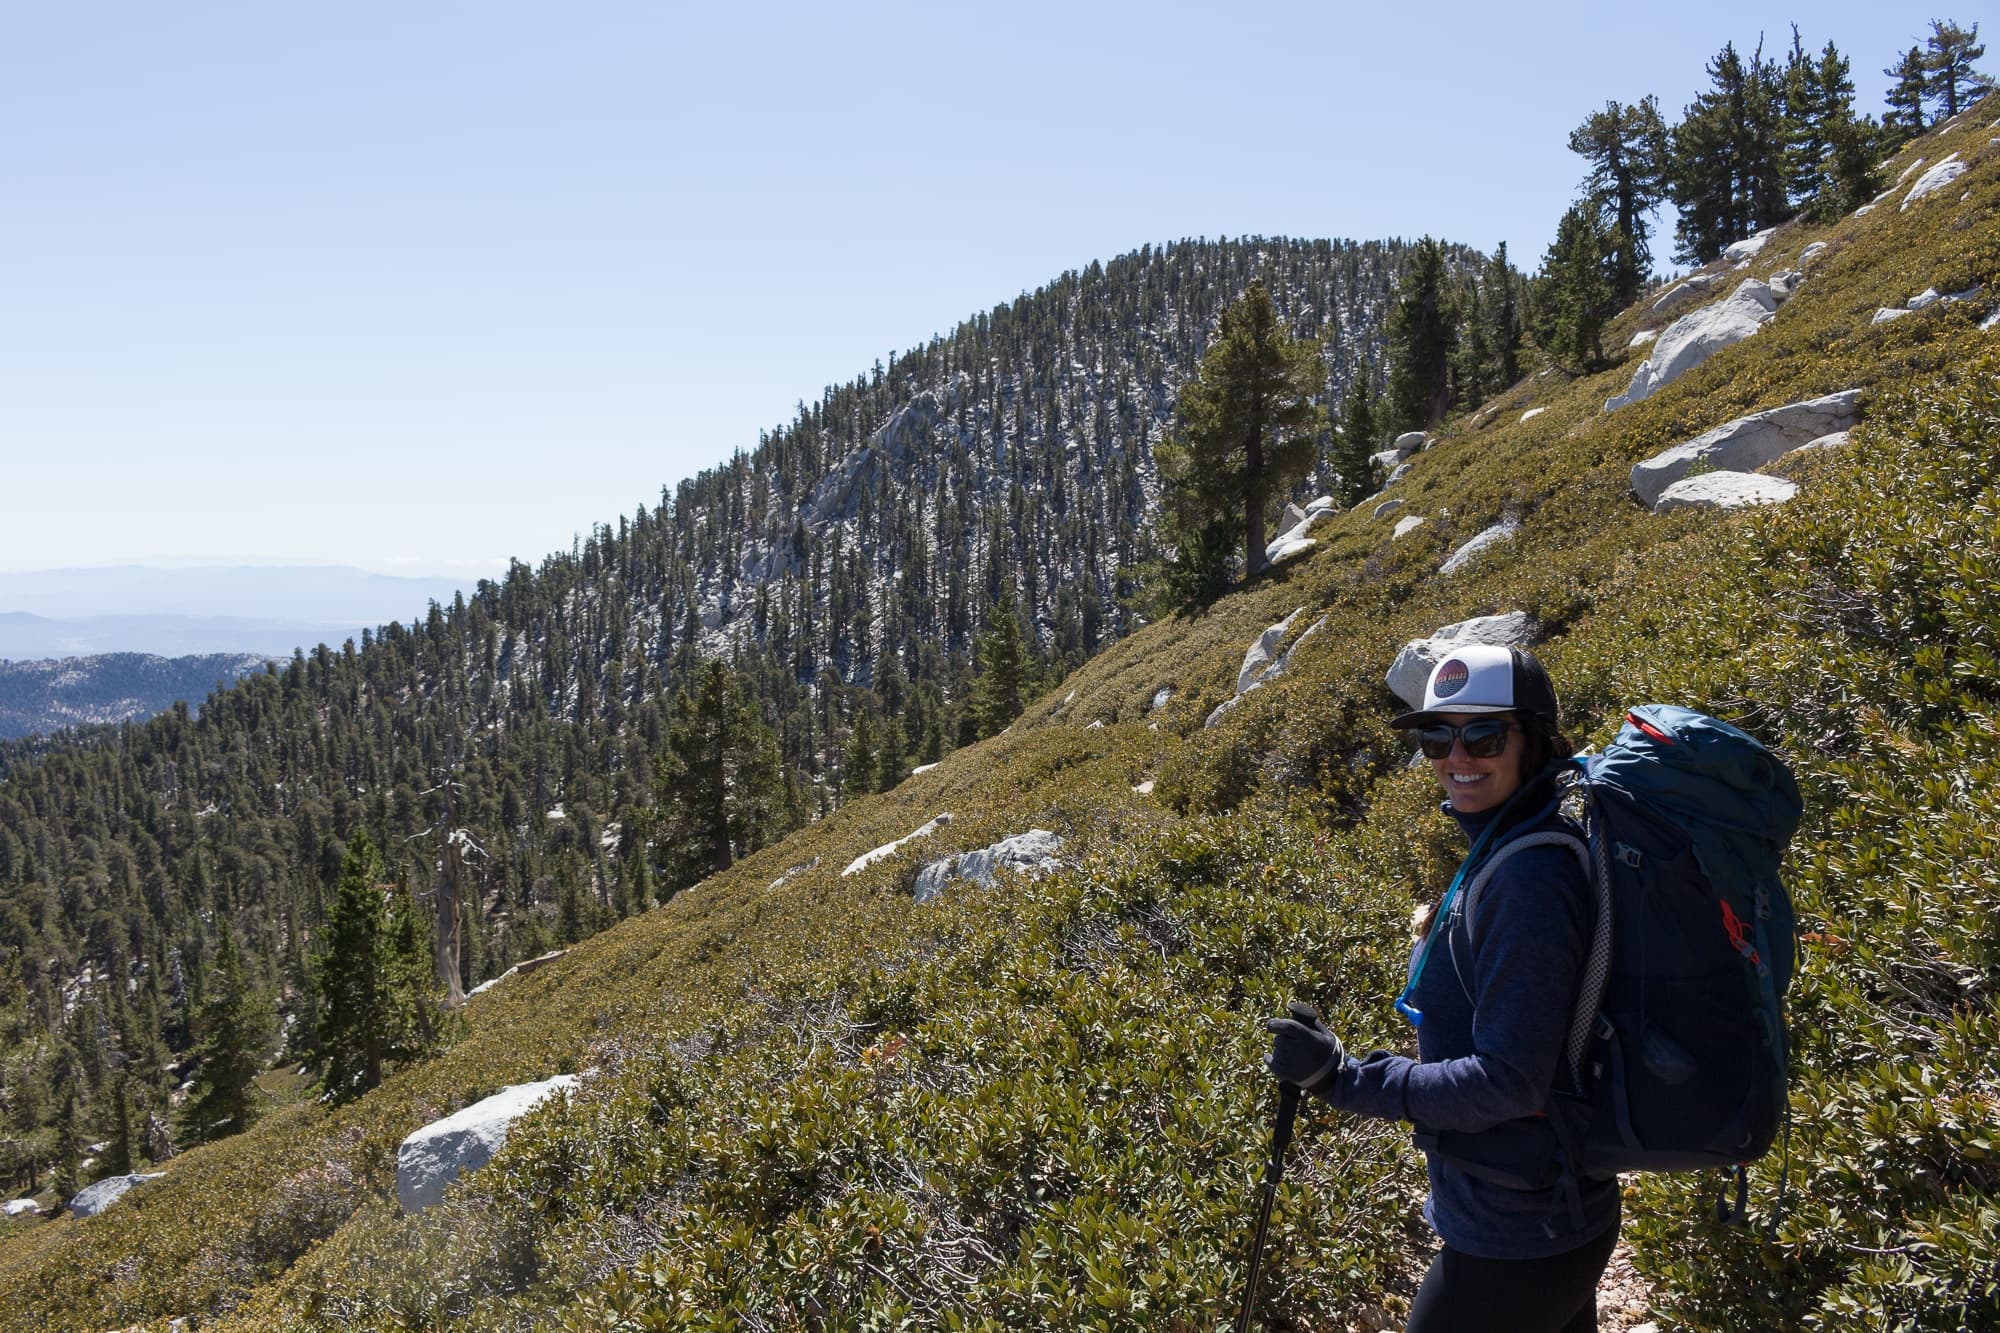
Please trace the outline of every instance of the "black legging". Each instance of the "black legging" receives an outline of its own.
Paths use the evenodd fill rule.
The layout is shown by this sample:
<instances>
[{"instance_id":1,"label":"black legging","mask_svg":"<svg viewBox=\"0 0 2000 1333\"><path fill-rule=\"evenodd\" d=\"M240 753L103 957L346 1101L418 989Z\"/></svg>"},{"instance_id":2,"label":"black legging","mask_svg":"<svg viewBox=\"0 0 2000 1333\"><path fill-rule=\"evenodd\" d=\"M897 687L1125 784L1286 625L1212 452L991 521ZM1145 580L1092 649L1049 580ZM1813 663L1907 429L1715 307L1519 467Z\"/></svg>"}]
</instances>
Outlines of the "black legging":
<instances>
[{"instance_id":1,"label":"black legging","mask_svg":"<svg viewBox=\"0 0 2000 1333\"><path fill-rule=\"evenodd\" d=\"M1405 1333L1593 1333L1597 1329L1595 1289L1616 1242L1618 1227L1574 1250L1535 1260L1500 1260L1477 1258L1445 1246L1436 1256L1414 1301Z\"/></svg>"}]
</instances>

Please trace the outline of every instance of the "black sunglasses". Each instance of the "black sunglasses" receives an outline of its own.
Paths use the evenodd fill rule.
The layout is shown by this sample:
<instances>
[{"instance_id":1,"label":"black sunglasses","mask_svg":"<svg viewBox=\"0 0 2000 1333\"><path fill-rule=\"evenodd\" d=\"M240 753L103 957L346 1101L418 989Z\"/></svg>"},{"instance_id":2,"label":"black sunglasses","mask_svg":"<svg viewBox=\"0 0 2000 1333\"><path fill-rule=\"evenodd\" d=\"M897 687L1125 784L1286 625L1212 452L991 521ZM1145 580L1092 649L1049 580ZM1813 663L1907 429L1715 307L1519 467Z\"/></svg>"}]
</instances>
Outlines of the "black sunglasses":
<instances>
[{"instance_id":1,"label":"black sunglasses","mask_svg":"<svg viewBox=\"0 0 2000 1333\"><path fill-rule=\"evenodd\" d=\"M1428 759L1445 759L1451 754L1455 740L1461 742L1468 756L1479 758L1494 758L1506 751L1508 733L1521 730L1519 726L1498 718L1485 718L1459 725L1432 722L1415 730L1422 754Z\"/></svg>"}]
</instances>

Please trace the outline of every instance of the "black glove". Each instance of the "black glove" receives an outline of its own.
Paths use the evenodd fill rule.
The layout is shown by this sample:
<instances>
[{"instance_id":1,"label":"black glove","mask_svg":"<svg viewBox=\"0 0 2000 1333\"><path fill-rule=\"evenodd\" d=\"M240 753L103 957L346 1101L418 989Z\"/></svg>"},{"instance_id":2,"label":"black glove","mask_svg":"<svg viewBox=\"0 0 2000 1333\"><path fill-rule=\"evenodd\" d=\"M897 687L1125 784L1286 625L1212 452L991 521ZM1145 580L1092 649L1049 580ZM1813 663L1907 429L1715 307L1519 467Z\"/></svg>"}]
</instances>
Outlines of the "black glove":
<instances>
[{"instance_id":1,"label":"black glove","mask_svg":"<svg viewBox=\"0 0 2000 1333\"><path fill-rule=\"evenodd\" d=\"M1272 1051L1266 1062L1268 1070L1275 1079L1310 1091L1327 1081L1343 1061L1344 1053L1341 1043L1321 1022L1318 1013L1311 1005L1295 1001L1288 1005L1289 1016L1268 1019L1264 1027L1273 1035Z\"/></svg>"}]
</instances>

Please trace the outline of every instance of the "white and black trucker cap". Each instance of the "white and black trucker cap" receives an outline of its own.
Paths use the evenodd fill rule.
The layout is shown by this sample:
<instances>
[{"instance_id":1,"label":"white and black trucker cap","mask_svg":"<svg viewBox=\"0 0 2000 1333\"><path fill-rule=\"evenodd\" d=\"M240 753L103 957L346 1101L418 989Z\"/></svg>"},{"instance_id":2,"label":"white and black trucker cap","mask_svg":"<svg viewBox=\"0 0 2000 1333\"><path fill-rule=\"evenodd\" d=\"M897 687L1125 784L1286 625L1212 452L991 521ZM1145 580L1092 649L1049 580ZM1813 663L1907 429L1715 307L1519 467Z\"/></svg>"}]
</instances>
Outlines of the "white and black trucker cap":
<instances>
[{"instance_id":1,"label":"white and black trucker cap","mask_svg":"<svg viewBox=\"0 0 2000 1333\"><path fill-rule=\"evenodd\" d=\"M1558 702L1545 670L1531 653L1502 645L1468 644L1454 649L1433 669L1427 681L1422 709L1397 716L1390 725L1398 729L1424 726L1441 714L1475 714L1513 712L1539 715L1554 723L1558 717Z\"/></svg>"}]
</instances>

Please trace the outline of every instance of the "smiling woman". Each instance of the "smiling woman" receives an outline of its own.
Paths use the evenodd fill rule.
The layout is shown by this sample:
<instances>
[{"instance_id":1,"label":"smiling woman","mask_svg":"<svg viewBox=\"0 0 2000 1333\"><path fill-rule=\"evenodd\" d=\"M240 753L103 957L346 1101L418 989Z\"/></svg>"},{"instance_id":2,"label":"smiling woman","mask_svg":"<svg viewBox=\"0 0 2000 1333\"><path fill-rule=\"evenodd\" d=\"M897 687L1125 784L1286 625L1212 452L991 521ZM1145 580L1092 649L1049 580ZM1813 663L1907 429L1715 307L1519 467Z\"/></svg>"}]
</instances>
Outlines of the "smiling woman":
<instances>
[{"instance_id":1,"label":"smiling woman","mask_svg":"<svg viewBox=\"0 0 2000 1333\"><path fill-rule=\"evenodd\" d=\"M1582 1333L1596 1328L1595 1287L1617 1237L1620 1204L1615 1180L1546 1179L1505 1165L1539 1160L1550 1130L1541 1114L1551 1094L1592 917L1589 876L1566 845L1576 833L1558 809L1558 760L1571 749L1558 730L1559 702L1541 662L1523 649L1469 644L1439 663L1427 682L1422 708L1393 720L1416 737L1472 850L1411 963L1408 986L1396 1006L1418 1026L1418 1060L1379 1051L1357 1061L1310 1015L1271 1020L1273 1073L1352 1113L1414 1121L1431 1180L1424 1216L1444 1242L1413 1304L1408 1333L1503 1328L1529 1333ZM1476 933L1456 888L1503 842L1544 831L1561 835L1501 860L1481 894Z\"/></svg>"}]
</instances>

